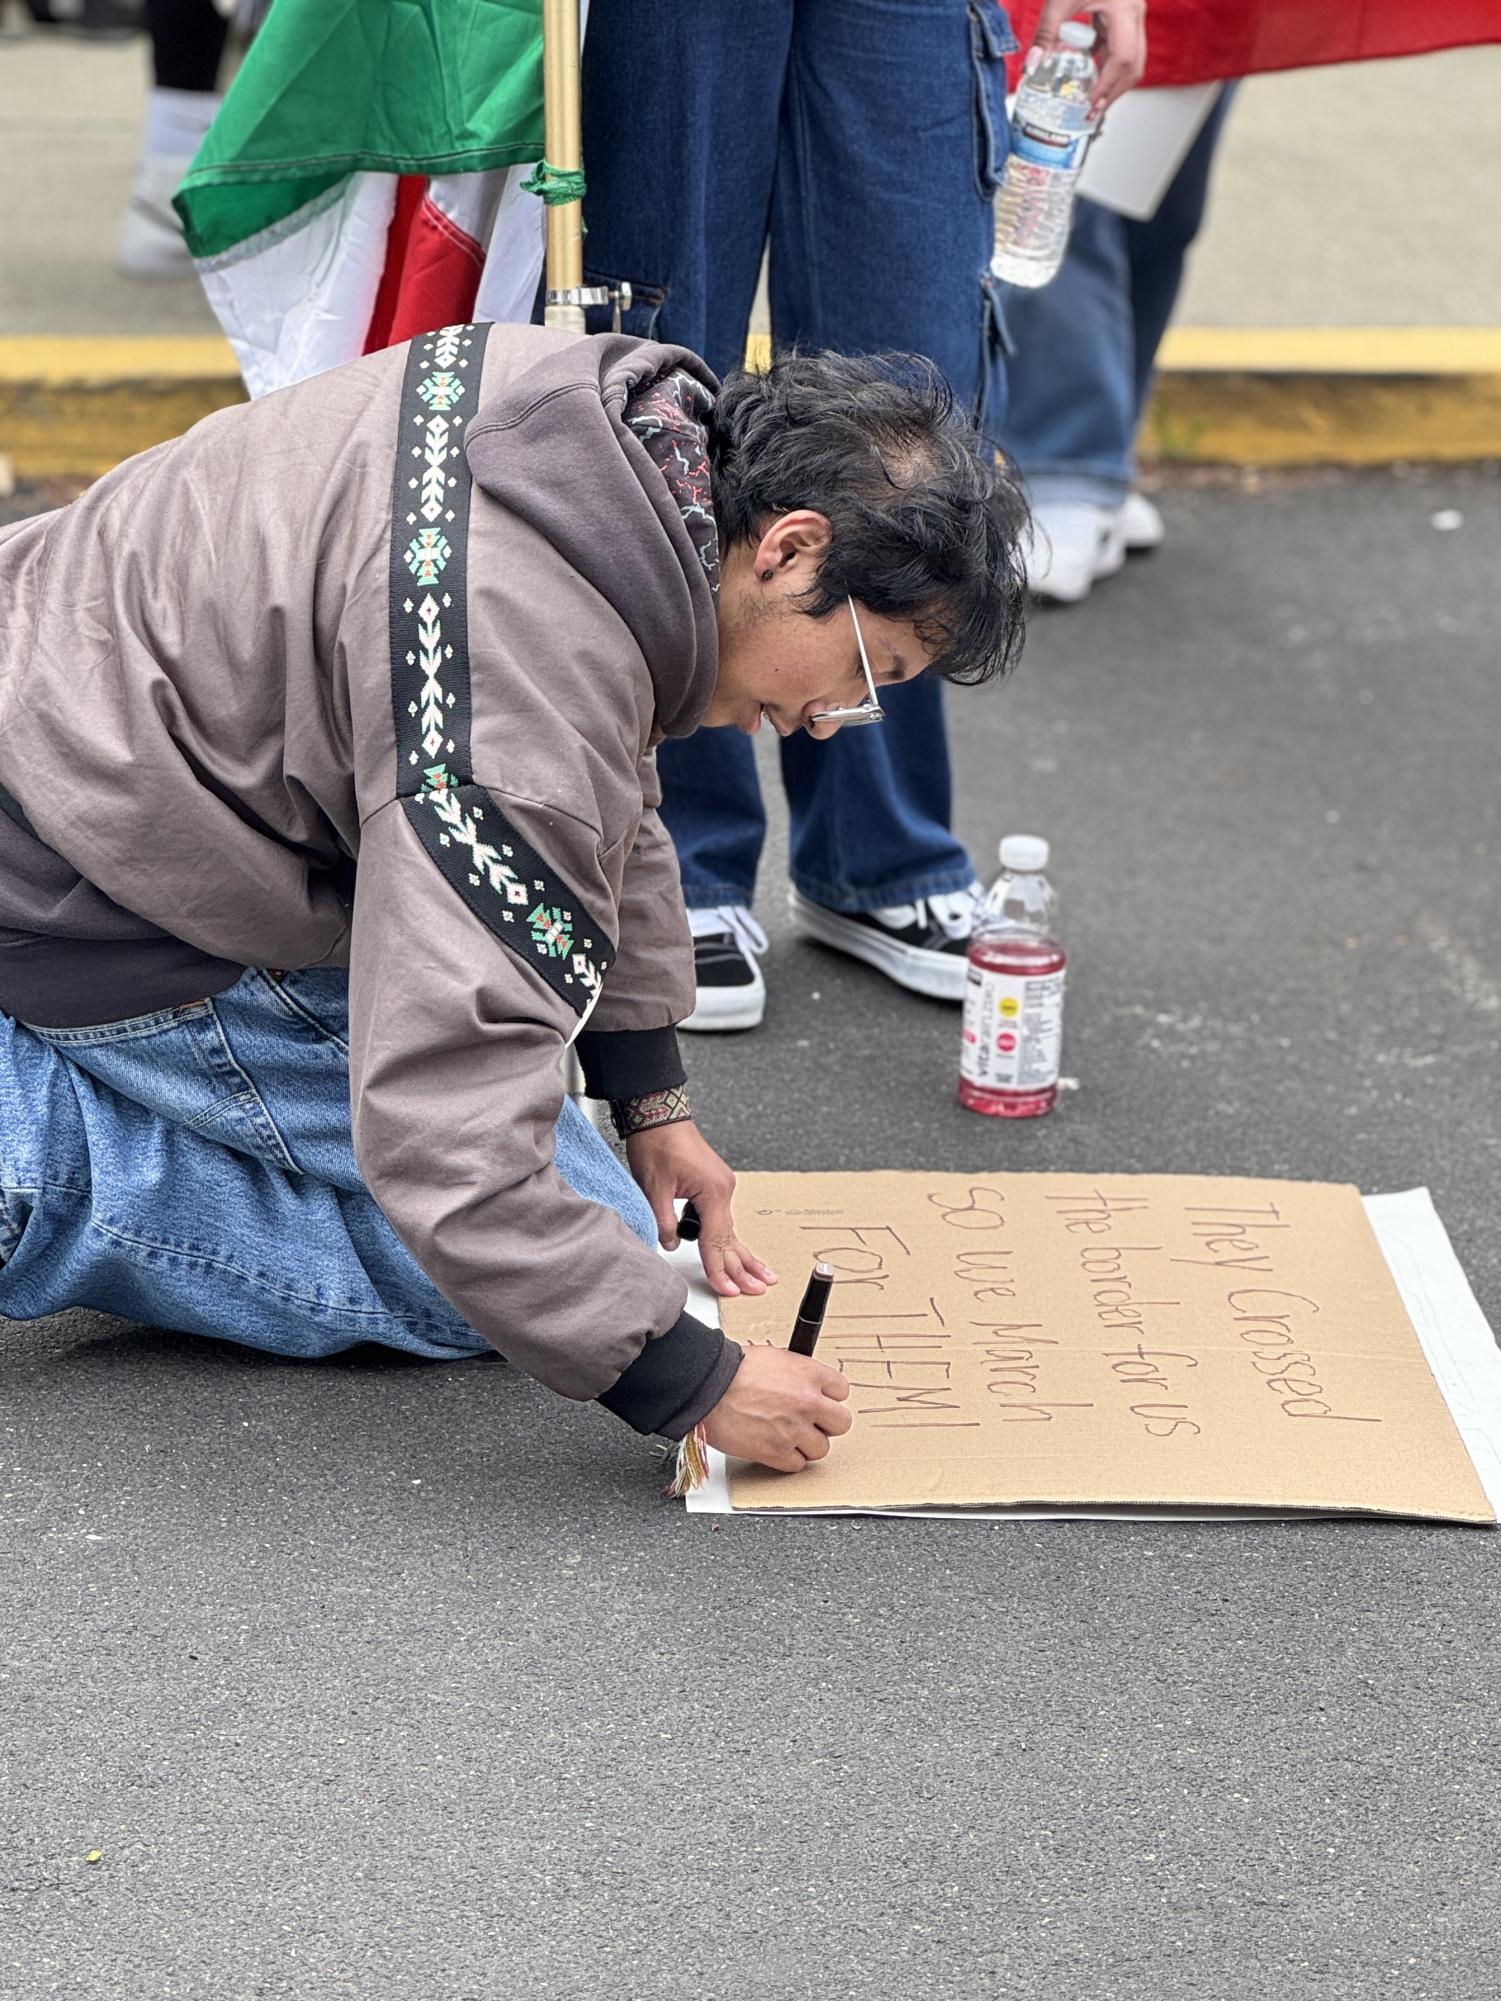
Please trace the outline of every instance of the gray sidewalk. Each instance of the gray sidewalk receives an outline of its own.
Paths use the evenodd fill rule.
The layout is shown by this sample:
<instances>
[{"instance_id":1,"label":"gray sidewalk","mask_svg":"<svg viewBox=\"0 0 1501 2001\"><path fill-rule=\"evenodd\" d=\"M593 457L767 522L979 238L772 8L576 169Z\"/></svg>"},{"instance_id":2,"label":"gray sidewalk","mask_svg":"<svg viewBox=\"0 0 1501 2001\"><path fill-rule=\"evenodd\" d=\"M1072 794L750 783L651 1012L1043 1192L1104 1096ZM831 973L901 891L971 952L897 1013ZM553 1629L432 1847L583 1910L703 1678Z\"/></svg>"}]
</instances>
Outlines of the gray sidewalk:
<instances>
[{"instance_id":1,"label":"gray sidewalk","mask_svg":"<svg viewBox=\"0 0 1501 2001\"><path fill-rule=\"evenodd\" d=\"M914 2001L1480 2001L1494 1992L1500 1841L1498 1535L1367 1522L1255 1526L708 1520L660 1498L661 1467L621 1425L548 1396L500 1364L414 1365L367 1356L302 1367L82 1314L0 1330L0 1995L90 2001ZM1495 1230L1501 1037L1493 562L1501 525L1501 479L1463 473L1168 492L1169 544L1071 613L1040 617L1015 685L952 695L964 827L979 853L1017 827L1052 835L1072 951L1065 1068L1080 1080L1052 1118L1001 1131L952 1104L957 1017L787 935L777 853L762 884L773 939L765 1029L691 1044L694 1093L706 1131L740 1169L893 1165L1227 1172L1352 1180L1368 1191L1428 1183L1493 1325L1501 1326L1501 1250Z\"/></svg>"},{"instance_id":2,"label":"gray sidewalk","mask_svg":"<svg viewBox=\"0 0 1501 2001\"><path fill-rule=\"evenodd\" d=\"M154 282L125 279L114 270L115 236L144 119L148 56L145 39L122 43L64 39L39 33L0 42L0 187L25 191L25 200L8 200L0 231L0 333L121 335L217 333L218 329L195 276Z\"/></svg>"},{"instance_id":3,"label":"gray sidewalk","mask_svg":"<svg viewBox=\"0 0 1501 2001\"><path fill-rule=\"evenodd\" d=\"M1178 318L1202 326L1501 325L1501 254L1485 226L1501 176L1501 47L1252 80L1244 86L1223 146L1210 222L1195 259ZM113 236L139 134L146 77L145 43L94 45L37 34L0 42L0 186L26 195L8 203L0 234L0 334L211 332L215 325L193 281L131 282L113 273Z\"/></svg>"}]
</instances>

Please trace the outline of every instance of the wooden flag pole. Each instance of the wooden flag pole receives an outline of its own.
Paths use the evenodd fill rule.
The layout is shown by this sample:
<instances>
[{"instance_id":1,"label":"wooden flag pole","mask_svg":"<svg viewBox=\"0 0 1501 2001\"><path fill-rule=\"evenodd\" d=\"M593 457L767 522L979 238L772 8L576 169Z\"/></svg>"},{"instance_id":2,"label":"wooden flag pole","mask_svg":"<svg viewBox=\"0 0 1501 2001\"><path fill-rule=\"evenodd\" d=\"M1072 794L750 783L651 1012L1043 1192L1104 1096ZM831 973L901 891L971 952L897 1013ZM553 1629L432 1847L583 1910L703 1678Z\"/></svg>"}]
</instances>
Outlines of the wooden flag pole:
<instances>
[{"instance_id":1,"label":"wooden flag pole","mask_svg":"<svg viewBox=\"0 0 1501 2001\"><path fill-rule=\"evenodd\" d=\"M582 169L579 0L543 0L543 51L545 158L551 169L577 175ZM582 246L583 232L581 199L549 204L546 211L546 325L581 333L585 331Z\"/></svg>"}]
</instances>

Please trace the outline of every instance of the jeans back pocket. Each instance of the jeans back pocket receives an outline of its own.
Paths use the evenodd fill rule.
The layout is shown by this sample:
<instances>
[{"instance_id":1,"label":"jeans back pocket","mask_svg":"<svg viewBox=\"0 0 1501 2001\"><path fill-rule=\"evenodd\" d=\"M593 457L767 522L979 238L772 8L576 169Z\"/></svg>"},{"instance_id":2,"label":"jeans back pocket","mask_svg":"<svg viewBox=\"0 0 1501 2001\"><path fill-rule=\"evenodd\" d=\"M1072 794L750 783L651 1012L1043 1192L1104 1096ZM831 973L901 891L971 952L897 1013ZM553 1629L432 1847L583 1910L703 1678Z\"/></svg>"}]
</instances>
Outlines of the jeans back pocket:
<instances>
[{"instance_id":1,"label":"jeans back pocket","mask_svg":"<svg viewBox=\"0 0 1501 2001\"><path fill-rule=\"evenodd\" d=\"M112 1023L69 1029L30 1028L84 1074L148 1113L286 1171L295 1171L296 1163L252 1079L232 1052L211 998Z\"/></svg>"}]
</instances>

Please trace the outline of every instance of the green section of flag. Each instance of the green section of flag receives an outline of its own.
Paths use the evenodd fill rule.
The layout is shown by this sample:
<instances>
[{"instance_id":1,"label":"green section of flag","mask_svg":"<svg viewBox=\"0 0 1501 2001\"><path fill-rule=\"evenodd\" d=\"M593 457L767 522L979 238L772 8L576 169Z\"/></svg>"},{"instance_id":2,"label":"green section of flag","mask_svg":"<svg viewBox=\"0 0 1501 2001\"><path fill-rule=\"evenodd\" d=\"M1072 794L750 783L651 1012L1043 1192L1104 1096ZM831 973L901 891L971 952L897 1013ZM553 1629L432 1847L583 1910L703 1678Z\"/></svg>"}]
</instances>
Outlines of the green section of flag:
<instances>
[{"instance_id":1,"label":"green section of flag","mask_svg":"<svg viewBox=\"0 0 1501 2001\"><path fill-rule=\"evenodd\" d=\"M425 175L478 171L538 160L543 153L541 0L276 0L174 202L194 257L218 256L319 198L356 170Z\"/></svg>"}]
</instances>

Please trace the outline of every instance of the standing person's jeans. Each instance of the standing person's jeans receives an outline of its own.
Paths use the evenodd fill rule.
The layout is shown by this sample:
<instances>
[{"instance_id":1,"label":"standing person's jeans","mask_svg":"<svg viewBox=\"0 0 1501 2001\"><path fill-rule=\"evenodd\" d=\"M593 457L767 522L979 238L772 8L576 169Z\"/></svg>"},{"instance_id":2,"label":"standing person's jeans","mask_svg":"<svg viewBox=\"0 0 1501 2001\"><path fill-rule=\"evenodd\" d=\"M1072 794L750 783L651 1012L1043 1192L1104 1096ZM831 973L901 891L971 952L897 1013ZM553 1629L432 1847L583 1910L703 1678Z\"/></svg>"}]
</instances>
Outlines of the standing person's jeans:
<instances>
[{"instance_id":1,"label":"standing person's jeans","mask_svg":"<svg viewBox=\"0 0 1501 2001\"><path fill-rule=\"evenodd\" d=\"M297 1357L321 1356L367 1341L440 1360L487 1351L488 1345L444 1300L396 1236L360 1178L352 1150L347 1053L347 979L338 971L251 972L215 998L100 1027L38 1030L0 1016L0 1316L29 1320L77 1305ZM580 1196L614 1207L644 1242L656 1245L657 1231L646 1199L572 1100L566 1098L557 1134L557 1170Z\"/></svg>"},{"instance_id":2,"label":"standing person's jeans","mask_svg":"<svg viewBox=\"0 0 1501 2001\"><path fill-rule=\"evenodd\" d=\"M990 276L992 198L1006 154L1005 55L1016 43L993 0L632 0L592 0L584 56L587 283L629 280L637 296L625 329L689 346L721 374L741 362L767 233L774 341L858 353L903 350L929 355L994 437L1003 416L1004 368L998 288ZM800 735L780 748L792 826L791 874L813 901L853 912L963 889L975 871L950 829L950 775L939 684L922 680L882 693L886 726L845 732L820 745ZM750 902L766 823L750 739L721 728L660 749L665 817L677 846L689 906Z\"/></svg>"},{"instance_id":3,"label":"standing person's jeans","mask_svg":"<svg viewBox=\"0 0 1501 2001\"><path fill-rule=\"evenodd\" d=\"M1008 320L1015 347L1008 366L1007 448L1026 479L1033 504L1084 502L1108 508L1120 507L1135 479L1135 443L1158 351L1180 290L1186 255L1203 222L1213 154L1234 87L1221 93L1152 218L1132 221L1084 197L1077 201L1064 263L1050 284L1036 289L1008 288Z\"/></svg>"}]
</instances>

